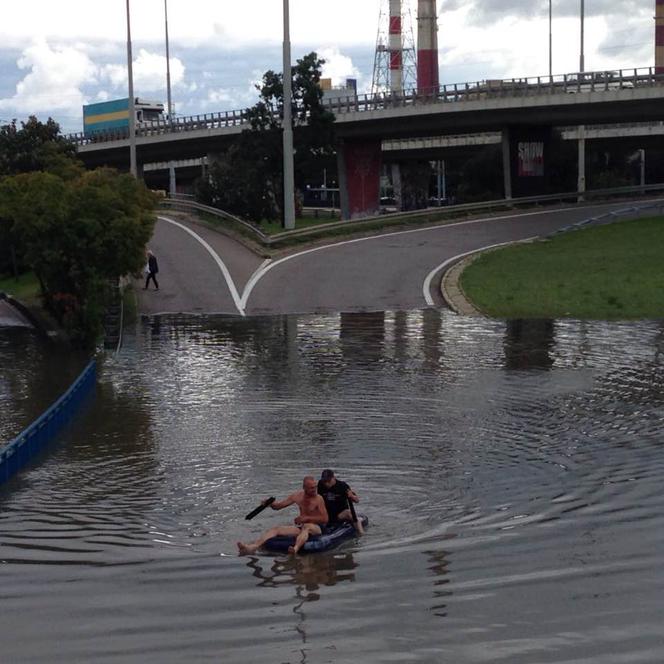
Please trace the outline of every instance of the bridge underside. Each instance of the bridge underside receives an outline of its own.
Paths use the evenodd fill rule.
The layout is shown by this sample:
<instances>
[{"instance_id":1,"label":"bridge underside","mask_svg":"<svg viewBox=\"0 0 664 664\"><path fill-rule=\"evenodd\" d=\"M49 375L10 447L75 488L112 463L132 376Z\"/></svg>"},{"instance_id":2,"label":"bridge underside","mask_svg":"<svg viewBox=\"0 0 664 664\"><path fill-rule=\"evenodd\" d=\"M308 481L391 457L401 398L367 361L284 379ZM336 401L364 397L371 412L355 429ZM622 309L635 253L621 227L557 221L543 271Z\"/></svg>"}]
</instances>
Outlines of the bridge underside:
<instances>
[{"instance_id":1,"label":"bridge underside","mask_svg":"<svg viewBox=\"0 0 664 664\"><path fill-rule=\"evenodd\" d=\"M363 112L337 112L336 132L339 143L338 160L343 218L350 218L375 214L378 209L382 141L391 139L456 135L464 133L501 132L506 196L536 194L547 182L547 154L552 128L558 126L659 121L664 119L664 85L647 88L612 90L602 92L557 94L443 103L425 100L405 107L401 105ZM152 136L140 136L137 140L137 157L139 164L173 160L200 158L226 149L235 139L241 127L225 127L217 130L206 128ZM129 146L127 139L110 143L90 144L79 148L79 156L88 167L106 165L127 170ZM584 142L579 139L581 168Z\"/></svg>"}]
</instances>

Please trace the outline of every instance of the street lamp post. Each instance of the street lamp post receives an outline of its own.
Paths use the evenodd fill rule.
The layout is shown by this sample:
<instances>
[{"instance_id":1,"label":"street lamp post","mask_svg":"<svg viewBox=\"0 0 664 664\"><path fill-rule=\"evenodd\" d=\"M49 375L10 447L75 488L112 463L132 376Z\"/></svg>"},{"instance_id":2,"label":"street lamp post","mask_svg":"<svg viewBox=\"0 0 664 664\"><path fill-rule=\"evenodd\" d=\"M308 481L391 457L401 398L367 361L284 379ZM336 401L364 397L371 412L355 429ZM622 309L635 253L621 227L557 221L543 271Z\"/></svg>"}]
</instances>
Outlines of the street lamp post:
<instances>
[{"instance_id":1,"label":"street lamp post","mask_svg":"<svg viewBox=\"0 0 664 664\"><path fill-rule=\"evenodd\" d=\"M133 77L131 33L130 12L130 1L126 0L127 38L127 56L128 78L128 124L129 136L130 158L130 171L134 178L138 176L136 152L135 112L135 102L133 84Z\"/></svg>"},{"instance_id":2,"label":"street lamp post","mask_svg":"<svg viewBox=\"0 0 664 664\"><path fill-rule=\"evenodd\" d=\"M167 86L167 104L168 122L172 127L173 119L173 113L171 89L170 62L169 37L168 24L168 0L164 0L165 32L166 62ZM174 198L177 192L175 167L173 161L169 161L169 195Z\"/></svg>"},{"instance_id":3,"label":"street lamp post","mask_svg":"<svg viewBox=\"0 0 664 664\"><path fill-rule=\"evenodd\" d=\"M586 200L583 195L586 190L586 186L585 145L585 125L581 124L578 130L578 173L577 190L579 194L578 201ZM584 50L585 11L584 0L580 0L580 57L579 68L581 75L585 71ZM583 76L579 76L579 81L583 81Z\"/></svg>"},{"instance_id":4,"label":"street lamp post","mask_svg":"<svg viewBox=\"0 0 664 664\"><path fill-rule=\"evenodd\" d=\"M552 0L549 0L549 73L550 79L552 76Z\"/></svg>"},{"instance_id":5,"label":"street lamp post","mask_svg":"<svg viewBox=\"0 0 664 664\"><path fill-rule=\"evenodd\" d=\"M585 15L584 0L580 0L580 72L585 72L584 51L584 47Z\"/></svg>"},{"instance_id":6,"label":"street lamp post","mask_svg":"<svg viewBox=\"0 0 664 664\"><path fill-rule=\"evenodd\" d=\"M170 66L169 43L168 18L168 0L164 0L165 28L166 61L167 85L167 106L169 122L172 122L172 108L171 85Z\"/></svg>"},{"instance_id":7,"label":"street lamp post","mask_svg":"<svg viewBox=\"0 0 664 664\"><path fill-rule=\"evenodd\" d=\"M291 101L292 97L292 89L289 11L289 0L283 0L283 182L284 204L284 229L295 229L294 182L293 144L292 115Z\"/></svg>"}]
</instances>

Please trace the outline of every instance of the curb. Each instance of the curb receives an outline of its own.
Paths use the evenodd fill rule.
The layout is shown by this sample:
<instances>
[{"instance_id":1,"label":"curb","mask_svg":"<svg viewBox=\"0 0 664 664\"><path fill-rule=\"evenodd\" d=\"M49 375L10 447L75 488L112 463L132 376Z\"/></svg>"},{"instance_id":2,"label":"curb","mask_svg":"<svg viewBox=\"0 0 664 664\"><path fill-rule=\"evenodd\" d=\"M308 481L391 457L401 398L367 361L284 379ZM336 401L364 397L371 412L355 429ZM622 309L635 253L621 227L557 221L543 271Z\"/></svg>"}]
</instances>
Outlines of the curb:
<instances>
[{"instance_id":1,"label":"curb","mask_svg":"<svg viewBox=\"0 0 664 664\"><path fill-rule=\"evenodd\" d=\"M474 305L464 292L460 284L461 275L466 268L481 256L487 253L499 250L509 246L532 243L541 240L541 236L507 242L484 248L463 256L442 274L440 288L441 295L444 301L451 310L460 315L489 318L483 311Z\"/></svg>"},{"instance_id":2,"label":"curb","mask_svg":"<svg viewBox=\"0 0 664 664\"><path fill-rule=\"evenodd\" d=\"M441 278L440 287L440 291L443 299L446 304L451 310L460 315L475 317L487 317L483 313L472 304L463 291L460 284L460 278L463 271L484 252L480 250L476 253L461 259L444 272Z\"/></svg>"},{"instance_id":3,"label":"curb","mask_svg":"<svg viewBox=\"0 0 664 664\"><path fill-rule=\"evenodd\" d=\"M0 300L4 300L12 307L18 311L32 326L39 335L45 340L53 344L61 334L57 330L52 329L38 314L18 300L6 293L0 291Z\"/></svg>"}]
</instances>

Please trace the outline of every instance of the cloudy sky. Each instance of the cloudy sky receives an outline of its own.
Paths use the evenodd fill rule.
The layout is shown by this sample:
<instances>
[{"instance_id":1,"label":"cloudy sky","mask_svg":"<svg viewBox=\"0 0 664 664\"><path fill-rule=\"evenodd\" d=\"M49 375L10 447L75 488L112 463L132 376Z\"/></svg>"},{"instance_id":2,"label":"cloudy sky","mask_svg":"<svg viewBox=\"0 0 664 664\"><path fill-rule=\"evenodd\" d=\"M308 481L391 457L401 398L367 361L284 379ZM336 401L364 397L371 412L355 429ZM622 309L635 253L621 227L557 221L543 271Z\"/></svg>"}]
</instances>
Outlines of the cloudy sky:
<instances>
[{"instance_id":1,"label":"cloudy sky","mask_svg":"<svg viewBox=\"0 0 664 664\"><path fill-rule=\"evenodd\" d=\"M0 123L34 114L44 120L51 115L65 132L82 130L81 104L126 96L126 27L125 0L32 0L15 3L0 23ZM168 0L172 90L177 115L236 109L252 104L257 99L253 84L266 69L281 69L281 0ZM548 0L439 0L439 35L441 83L451 83L518 76L548 74ZM314 49L328 60L324 74L339 84L347 77L355 77L362 92L370 90L381 0L291 0L291 33L293 60ZM585 0L586 22L585 70L653 66L655 0ZM165 101L164 0L131 0L135 87L137 96ZM553 0L554 74L579 70L579 0ZM403 0L414 8L417 0Z\"/></svg>"}]
</instances>

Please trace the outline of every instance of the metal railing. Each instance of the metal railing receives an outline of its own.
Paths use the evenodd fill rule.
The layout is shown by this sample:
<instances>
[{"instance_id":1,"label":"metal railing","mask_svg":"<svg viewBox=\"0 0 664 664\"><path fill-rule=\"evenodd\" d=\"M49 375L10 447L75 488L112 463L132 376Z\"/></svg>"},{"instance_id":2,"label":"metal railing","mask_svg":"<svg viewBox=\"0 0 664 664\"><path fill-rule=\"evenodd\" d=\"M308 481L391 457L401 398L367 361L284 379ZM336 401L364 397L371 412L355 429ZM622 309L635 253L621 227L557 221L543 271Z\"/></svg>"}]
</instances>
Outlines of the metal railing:
<instances>
[{"instance_id":1,"label":"metal railing","mask_svg":"<svg viewBox=\"0 0 664 664\"><path fill-rule=\"evenodd\" d=\"M457 217L470 214L510 209L526 206L553 203L576 202L582 197L587 200L637 195L664 191L664 183L658 184L631 186L608 189L589 190L582 193L577 191L507 199L497 199L480 202L427 208L403 212L386 213L360 219L326 222L303 228L267 235L254 225L219 209L189 201L180 201L166 198L161 204L185 211L202 211L236 223L249 230L255 240L266 247L276 246L291 239L304 239L346 228L350 232L362 230L366 227L378 224L385 225L420 221L426 223L432 217Z\"/></svg>"},{"instance_id":2,"label":"metal railing","mask_svg":"<svg viewBox=\"0 0 664 664\"><path fill-rule=\"evenodd\" d=\"M0 484L6 481L22 468L50 442L72 418L76 414L83 399L89 395L94 388L96 377L96 362L92 360L65 393L25 430L5 446L0 449Z\"/></svg>"},{"instance_id":3,"label":"metal railing","mask_svg":"<svg viewBox=\"0 0 664 664\"><path fill-rule=\"evenodd\" d=\"M664 75L656 73L655 67L576 73L546 76L489 80L442 85L425 91L415 89L405 90L400 93L356 95L324 101L323 106L338 116L430 104L460 103L499 98L515 98L533 96L574 93L609 92L616 90L650 87L664 83ZM186 116L141 123L136 128L137 137L146 137L193 131L249 126L250 116L246 109L230 111ZM100 132L91 137L80 133L70 134L67 138L78 146L122 140L129 138L126 130L111 132Z\"/></svg>"},{"instance_id":4,"label":"metal railing","mask_svg":"<svg viewBox=\"0 0 664 664\"><path fill-rule=\"evenodd\" d=\"M189 212L194 211L206 213L222 219L231 223L231 226L237 226L239 230L247 232L257 240L268 245L271 237L264 233L255 225L234 215L223 210L193 201L174 198L165 198L160 201L160 207L165 207L180 211Z\"/></svg>"}]
</instances>

